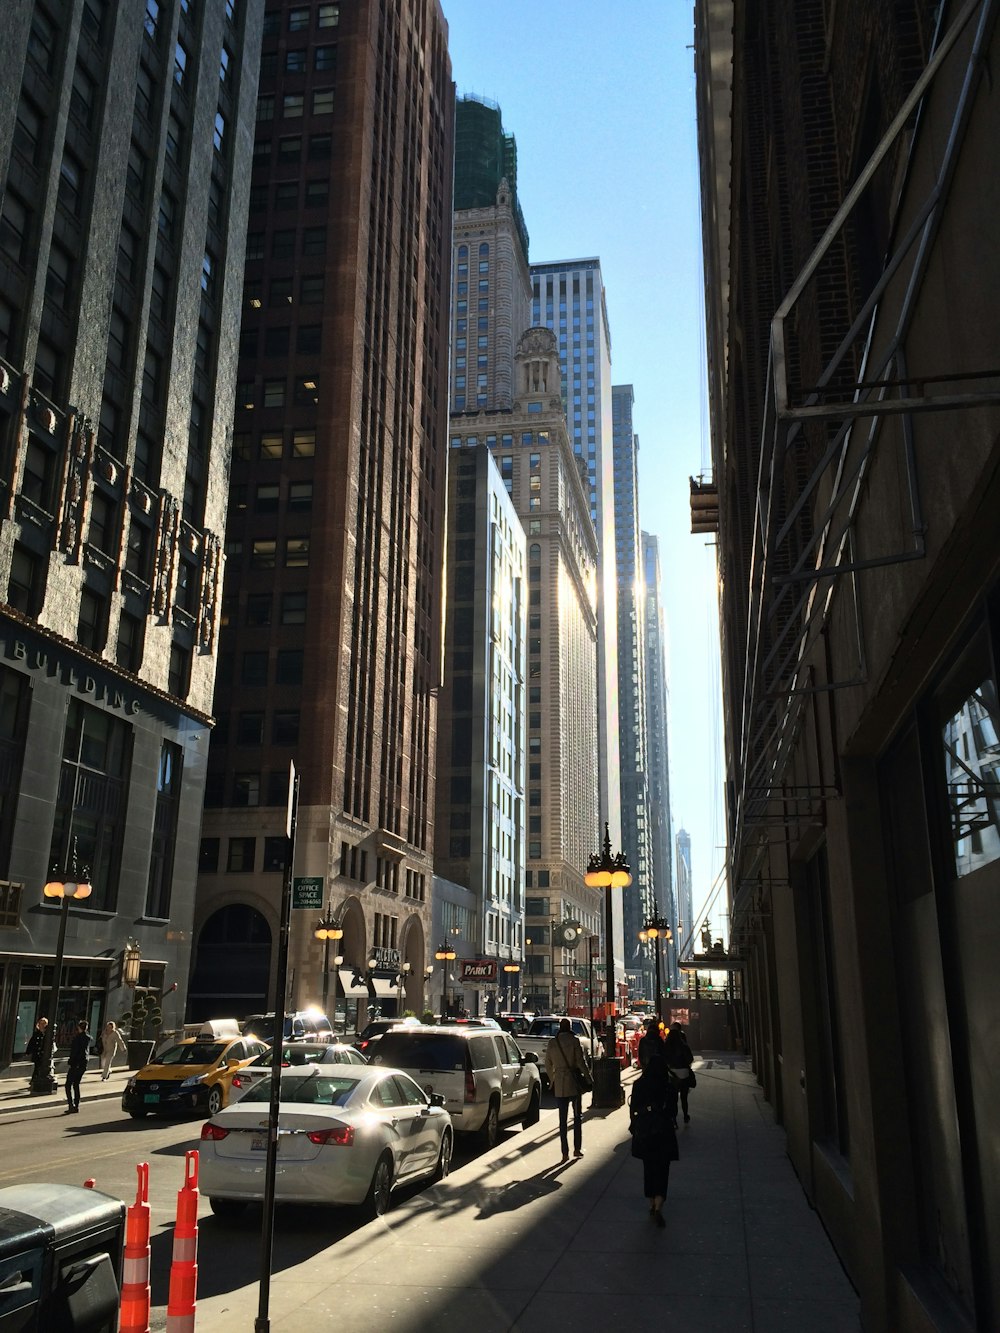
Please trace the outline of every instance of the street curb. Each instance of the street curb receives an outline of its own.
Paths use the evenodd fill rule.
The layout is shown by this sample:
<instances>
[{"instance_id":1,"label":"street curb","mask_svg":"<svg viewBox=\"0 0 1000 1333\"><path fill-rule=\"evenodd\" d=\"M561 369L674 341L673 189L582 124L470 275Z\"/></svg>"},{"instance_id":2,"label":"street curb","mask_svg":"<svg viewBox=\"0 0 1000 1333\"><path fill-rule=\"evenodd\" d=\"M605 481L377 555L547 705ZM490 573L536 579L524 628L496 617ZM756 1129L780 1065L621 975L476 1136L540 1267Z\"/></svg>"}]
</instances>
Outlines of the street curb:
<instances>
[{"instance_id":1,"label":"street curb","mask_svg":"<svg viewBox=\"0 0 1000 1333\"><path fill-rule=\"evenodd\" d=\"M44 1110L62 1107L66 1103L61 1087L58 1093L40 1095L32 1095L23 1088L8 1092L0 1090L0 1116L17 1114L27 1110ZM84 1082L81 1089L81 1103L97 1100L120 1099L124 1084L111 1087L102 1086L93 1090Z\"/></svg>"}]
</instances>

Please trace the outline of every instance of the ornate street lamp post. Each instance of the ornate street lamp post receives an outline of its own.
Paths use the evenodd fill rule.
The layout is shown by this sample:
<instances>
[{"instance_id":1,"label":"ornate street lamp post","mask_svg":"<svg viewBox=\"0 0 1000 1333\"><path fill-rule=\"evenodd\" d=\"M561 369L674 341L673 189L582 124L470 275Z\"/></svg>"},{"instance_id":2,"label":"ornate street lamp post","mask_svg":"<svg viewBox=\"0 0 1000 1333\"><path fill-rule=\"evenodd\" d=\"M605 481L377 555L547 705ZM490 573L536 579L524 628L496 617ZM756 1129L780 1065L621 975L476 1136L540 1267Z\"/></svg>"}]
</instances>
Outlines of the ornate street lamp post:
<instances>
[{"instance_id":1,"label":"ornate street lamp post","mask_svg":"<svg viewBox=\"0 0 1000 1333\"><path fill-rule=\"evenodd\" d=\"M42 890L45 897L61 899L60 915L49 1014L41 1051L34 1064L30 1087L32 1093L50 1093L55 1091L57 1086L54 1070L53 1055L61 985L69 902L88 898L92 892L88 869L79 874L77 866L77 844L74 836L68 867L62 875L53 866L52 877Z\"/></svg>"},{"instance_id":2,"label":"ornate street lamp post","mask_svg":"<svg viewBox=\"0 0 1000 1333\"><path fill-rule=\"evenodd\" d=\"M606 992L605 1059L595 1064L595 1087L592 1106L619 1106L622 1101L620 1078L620 1065L615 1056L615 991L612 890L626 887L632 883L630 868L622 852L612 856L608 823L606 821L602 852L591 856L584 879L587 886L606 889L605 933L606 959Z\"/></svg>"},{"instance_id":3,"label":"ornate street lamp post","mask_svg":"<svg viewBox=\"0 0 1000 1333\"><path fill-rule=\"evenodd\" d=\"M401 967L396 979L397 987L397 1017L402 1018L403 988L406 980L411 970L411 964L408 962L404 962Z\"/></svg>"},{"instance_id":4,"label":"ornate street lamp post","mask_svg":"<svg viewBox=\"0 0 1000 1333\"><path fill-rule=\"evenodd\" d=\"M344 936L344 931L339 921L334 914L332 904L327 904L324 914L318 922L314 930L315 938L322 941L324 946L322 999L323 1015L327 1014L329 986L330 940L339 941ZM335 965L339 966L341 959L335 961Z\"/></svg>"},{"instance_id":5,"label":"ornate street lamp post","mask_svg":"<svg viewBox=\"0 0 1000 1333\"><path fill-rule=\"evenodd\" d=\"M662 996L660 951L659 940L661 936L668 944L672 937L671 928L667 920L656 914L644 923L643 929L639 933L640 940L652 943L654 952L656 995L655 1007L658 1018L662 1021Z\"/></svg>"},{"instance_id":6,"label":"ornate street lamp post","mask_svg":"<svg viewBox=\"0 0 1000 1333\"><path fill-rule=\"evenodd\" d=\"M511 999L512 990L517 986L517 975L521 969L519 964L513 960L512 946L508 944L509 957L503 966L503 970L507 977L507 983L505 987L505 993L508 1011L514 1011L514 1006Z\"/></svg>"},{"instance_id":7,"label":"ornate street lamp post","mask_svg":"<svg viewBox=\"0 0 1000 1333\"><path fill-rule=\"evenodd\" d=\"M456 951L447 941L443 941L435 953L435 959L444 962L442 988L442 1021L447 1020L447 992L448 970L447 963L456 959Z\"/></svg>"}]
</instances>

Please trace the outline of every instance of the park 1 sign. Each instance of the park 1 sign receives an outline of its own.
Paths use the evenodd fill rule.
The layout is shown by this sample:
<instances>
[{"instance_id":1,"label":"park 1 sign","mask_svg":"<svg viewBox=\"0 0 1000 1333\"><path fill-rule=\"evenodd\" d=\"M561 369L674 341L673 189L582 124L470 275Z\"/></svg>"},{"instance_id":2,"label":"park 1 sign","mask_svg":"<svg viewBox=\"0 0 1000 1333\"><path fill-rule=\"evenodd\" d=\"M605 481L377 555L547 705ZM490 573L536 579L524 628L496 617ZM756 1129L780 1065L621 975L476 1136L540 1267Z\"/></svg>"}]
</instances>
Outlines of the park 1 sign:
<instances>
[{"instance_id":1,"label":"park 1 sign","mask_svg":"<svg viewBox=\"0 0 1000 1333\"><path fill-rule=\"evenodd\" d=\"M322 910L324 881L323 877L294 877L293 882L293 888L292 905L293 909L311 909Z\"/></svg>"},{"instance_id":2,"label":"park 1 sign","mask_svg":"<svg viewBox=\"0 0 1000 1333\"><path fill-rule=\"evenodd\" d=\"M462 984L471 983L494 983L497 978L497 965L496 960L488 959L478 959L474 960L462 960L460 976Z\"/></svg>"}]
</instances>

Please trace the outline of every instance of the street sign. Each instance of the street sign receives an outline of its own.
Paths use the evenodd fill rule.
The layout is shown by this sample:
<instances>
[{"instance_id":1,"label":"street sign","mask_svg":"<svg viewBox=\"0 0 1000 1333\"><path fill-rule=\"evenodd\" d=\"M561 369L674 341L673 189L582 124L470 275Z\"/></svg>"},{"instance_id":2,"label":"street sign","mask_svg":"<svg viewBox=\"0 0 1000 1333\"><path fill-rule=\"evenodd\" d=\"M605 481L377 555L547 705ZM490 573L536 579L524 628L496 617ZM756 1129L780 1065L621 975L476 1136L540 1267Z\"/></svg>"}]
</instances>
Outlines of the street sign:
<instances>
[{"instance_id":1,"label":"street sign","mask_svg":"<svg viewBox=\"0 0 1000 1333\"><path fill-rule=\"evenodd\" d=\"M462 960L460 966L460 979L462 983L494 983L497 978L497 965L496 960L482 959Z\"/></svg>"},{"instance_id":2,"label":"street sign","mask_svg":"<svg viewBox=\"0 0 1000 1333\"><path fill-rule=\"evenodd\" d=\"M294 877L293 884L292 909L297 909L301 908L322 910L324 882L323 877Z\"/></svg>"}]
</instances>

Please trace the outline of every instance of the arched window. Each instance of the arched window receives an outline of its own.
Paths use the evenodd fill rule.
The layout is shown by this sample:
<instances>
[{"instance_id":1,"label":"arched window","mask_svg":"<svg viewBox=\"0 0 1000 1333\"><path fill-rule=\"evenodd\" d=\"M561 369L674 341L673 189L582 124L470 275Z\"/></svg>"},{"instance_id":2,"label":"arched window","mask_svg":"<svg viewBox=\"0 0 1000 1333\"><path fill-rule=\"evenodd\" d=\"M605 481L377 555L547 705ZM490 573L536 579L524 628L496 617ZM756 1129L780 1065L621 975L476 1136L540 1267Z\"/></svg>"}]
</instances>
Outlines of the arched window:
<instances>
[{"instance_id":1,"label":"arched window","mask_svg":"<svg viewBox=\"0 0 1000 1333\"><path fill-rule=\"evenodd\" d=\"M541 547L539 543L532 543L529 547L528 554L529 560L541 560Z\"/></svg>"}]
</instances>

